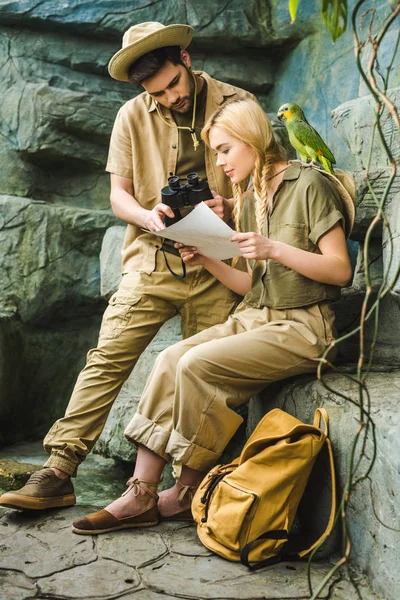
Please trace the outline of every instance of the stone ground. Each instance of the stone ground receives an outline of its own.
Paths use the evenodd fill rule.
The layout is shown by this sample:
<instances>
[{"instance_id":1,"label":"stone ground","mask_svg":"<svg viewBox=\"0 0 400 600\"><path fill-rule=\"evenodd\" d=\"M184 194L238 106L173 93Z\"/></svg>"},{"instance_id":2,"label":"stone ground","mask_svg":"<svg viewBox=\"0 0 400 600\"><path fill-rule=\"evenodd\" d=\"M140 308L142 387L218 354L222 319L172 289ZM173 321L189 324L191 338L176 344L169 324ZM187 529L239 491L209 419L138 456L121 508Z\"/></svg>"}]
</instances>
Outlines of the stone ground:
<instances>
[{"instance_id":1,"label":"stone ground","mask_svg":"<svg viewBox=\"0 0 400 600\"><path fill-rule=\"evenodd\" d=\"M164 600L180 598L196 599L297 600L309 598L305 563L285 563L254 572L239 564L230 562L214 555L200 544L194 525L182 523L165 523L153 528L117 532L100 536L79 536L72 533L71 522L77 517L98 509L120 493L126 473L111 460L92 455L84 464L76 481L77 505L71 508L31 514L0 508L0 600L62 599L101 600L121 599L128 600ZM14 446L2 451L2 459L13 459L20 462L41 465L44 457L39 443ZM353 586L341 575L337 575L320 597L335 600L350 600L358 598ZM314 565L312 571L313 586L317 586L333 565L323 561ZM374 595L359 575L363 600L376 600L381 597Z\"/></svg>"}]
</instances>

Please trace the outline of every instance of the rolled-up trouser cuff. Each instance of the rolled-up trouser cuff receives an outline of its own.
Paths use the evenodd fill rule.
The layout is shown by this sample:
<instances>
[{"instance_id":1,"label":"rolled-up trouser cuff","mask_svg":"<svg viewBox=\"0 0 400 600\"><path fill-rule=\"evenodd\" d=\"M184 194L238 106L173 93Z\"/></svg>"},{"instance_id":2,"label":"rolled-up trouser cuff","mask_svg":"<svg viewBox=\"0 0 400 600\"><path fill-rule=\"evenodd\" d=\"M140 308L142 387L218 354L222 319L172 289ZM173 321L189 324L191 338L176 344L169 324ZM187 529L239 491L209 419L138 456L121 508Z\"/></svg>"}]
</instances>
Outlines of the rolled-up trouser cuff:
<instances>
[{"instance_id":1,"label":"rolled-up trouser cuff","mask_svg":"<svg viewBox=\"0 0 400 600\"><path fill-rule=\"evenodd\" d=\"M139 413L136 413L124 431L125 438L136 445L141 444L145 446L168 462L171 462L171 455L167 454L166 447L171 433Z\"/></svg>"},{"instance_id":2,"label":"rolled-up trouser cuff","mask_svg":"<svg viewBox=\"0 0 400 600\"><path fill-rule=\"evenodd\" d=\"M168 443L165 451L172 456L175 461L193 469L201 471L205 471L212 467L217 462L221 455L187 440L180 433L174 430L170 433Z\"/></svg>"},{"instance_id":3,"label":"rolled-up trouser cuff","mask_svg":"<svg viewBox=\"0 0 400 600\"><path fill-rule=\"evenodd\" d=\"M67 458L57 452L53 451L48 459L44 465L44 467L51 467L56 468L67 474L76 477L78 465L72 462Z\"/></svg>"}]
</instances>

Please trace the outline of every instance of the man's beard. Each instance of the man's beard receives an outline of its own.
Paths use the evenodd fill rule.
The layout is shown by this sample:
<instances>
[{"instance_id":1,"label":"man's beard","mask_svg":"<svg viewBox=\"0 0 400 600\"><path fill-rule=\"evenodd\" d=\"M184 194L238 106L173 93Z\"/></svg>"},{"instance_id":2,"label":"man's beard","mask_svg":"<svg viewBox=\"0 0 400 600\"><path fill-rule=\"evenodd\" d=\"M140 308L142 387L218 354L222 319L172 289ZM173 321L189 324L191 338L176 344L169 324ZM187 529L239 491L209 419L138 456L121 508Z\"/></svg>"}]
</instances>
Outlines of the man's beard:
<instances>
[{"instance_id":1,"label":"man's beard","mask_svg":"<svg viewBox=\"0 0 400 600\"><path fill-rule=\"evenodd\" d=\"M186 114L190 112L193 108L194 100L195 88L194 77L187 67L185 67L188 78L189 88L189 95L180 97L177 102L173 105L171 105L170 109L181 114ZM181 105L182 103L182 107L176 108L174 107Z\"/></svg>"}]
</instances>

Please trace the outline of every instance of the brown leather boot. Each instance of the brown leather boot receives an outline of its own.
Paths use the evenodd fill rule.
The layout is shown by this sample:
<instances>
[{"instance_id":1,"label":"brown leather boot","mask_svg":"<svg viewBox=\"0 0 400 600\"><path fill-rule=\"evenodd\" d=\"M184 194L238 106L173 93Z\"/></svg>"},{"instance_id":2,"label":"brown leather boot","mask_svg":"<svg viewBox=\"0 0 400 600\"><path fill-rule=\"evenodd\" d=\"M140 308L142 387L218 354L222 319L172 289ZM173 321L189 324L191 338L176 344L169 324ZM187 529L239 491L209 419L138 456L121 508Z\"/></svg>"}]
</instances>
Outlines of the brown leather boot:
<instances>
[{"instance_id":1,"label":"brown leather boot","mask_svg":"<svg viewBox=\"0 0 400 600\"><path fill-rule=\"evenodd\" d=\"M59 478L51 468L43 468L33 473L25 485L21 489L4 493L0 498L0 505L10 508L25 510L42 510L52 508L73 506L76 502L73 485L69 476L64 479Z\"/></svg>"},{"instance_id":2,"label":"brown leather boot","mask_svg":"<svg viewBox=\"0 0 400 600\"><path fill-rule=\"evenodd\" d=\"M108 511L104 509L76 520L72 525L72 531L77 534L84 535L95 535L123 529L154 526L158 524L159 516L157 503L158 501L158 495L148 488L146 484L153 485L158 485L152 482L142 481L131 478L127 481L128 490L124 492L123 496L127 494L132 489L135 496L139 495L140 489L152 497L155 501L153 506L142 513L126 517L119 519L115 517Z\"/></svg>"}]
</instances>

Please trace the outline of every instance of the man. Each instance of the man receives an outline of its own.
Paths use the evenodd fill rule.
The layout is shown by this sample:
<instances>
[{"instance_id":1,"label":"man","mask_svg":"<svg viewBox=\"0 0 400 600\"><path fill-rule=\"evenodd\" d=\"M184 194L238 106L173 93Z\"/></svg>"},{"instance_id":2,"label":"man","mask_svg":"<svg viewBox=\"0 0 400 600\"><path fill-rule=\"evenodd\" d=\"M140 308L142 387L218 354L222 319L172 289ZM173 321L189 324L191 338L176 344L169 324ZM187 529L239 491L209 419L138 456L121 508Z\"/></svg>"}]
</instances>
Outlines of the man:
<instances>
[{"instance_id":1,"label":"man","mask_svg":"<svg viewBox=\"0 0 400 600\"><path fill-rule=\"evenodd\" d=\"M195 31L187 25L164 26L160 23L150 22L133 26L124 34L122 47L109 62L109 72L113 78L143 86L144 92L121 107L117 116L111 138L107 169L111 174L111 202L114 213L128 224L122 252L123 278L118 290L111 298L103 319L97 348L89 351L86 365L79 376L64 417L55 423L44 440L44 446L50 456L43 469L36 471L22 489L0 496L0 505L21 509L42 509L73 505L76 501L71 478L100 435L114 401L141 354L164 322L178 313L182 316L182 337L187 337L215 324L225 321L237 302L237 298L202 267L188 267L186 277L180 278L181 260L168 245L161 246L160 239L148 232L164 228L163 217L174 217L171 209L160 201L160 191L171 175L178 175L183 182L188 172L197 172L201 179L207 179L214 196L207 203L220 217L229 216L231 191L230 184L222 169L216 168L214 155L200 141L200 132L205 121L221 104L236 98L253 97L249 93L211 78L205 73L194 74L191 70L191 59L186 49Z\"/></svg>"}]
</instances>

